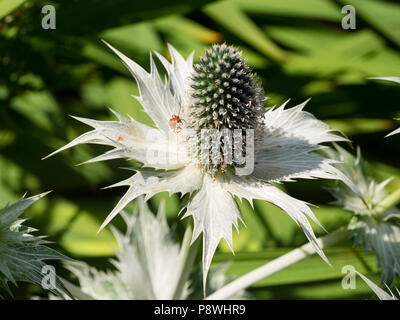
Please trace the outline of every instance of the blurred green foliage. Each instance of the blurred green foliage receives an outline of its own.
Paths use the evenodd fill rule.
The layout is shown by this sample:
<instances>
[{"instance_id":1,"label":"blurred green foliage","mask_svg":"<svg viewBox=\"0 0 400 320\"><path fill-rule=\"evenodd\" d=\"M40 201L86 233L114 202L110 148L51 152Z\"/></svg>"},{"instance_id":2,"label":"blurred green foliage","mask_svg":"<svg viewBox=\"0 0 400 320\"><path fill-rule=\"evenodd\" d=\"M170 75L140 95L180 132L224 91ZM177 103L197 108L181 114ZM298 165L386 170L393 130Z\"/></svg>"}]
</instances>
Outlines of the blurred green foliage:
<instances>
[{"instance_id":1,"label":"blurred green foliage","mask_svg":"<svg viewBox=\"0 0 400 320\"><path fill-rule=\"evenodd\" d=\"M109 267L103 258L111 255L116 244L108 229L96 236L96 231L124 191L119 189L99 190L130 175L120 168L128 165L122 160L76 167L75 165L100 153L101 147L80 146L44 161L40 159L88 129L67 115L73 115L104 120L112 118L107 106L150 125L151 121L131 95L138 95L137 85L120 62L99 40L104 39L142 65L149 68L149 52L155 50L168 57L166 43L171 43L185 56L195 49L195 60L212 43L225 41L239 47L265 86L268 107L292 98L292 105L313 97L305 109L348 135L354 145L360 145L365 158L370 161L373 174L379 179L396 176L389 187L400 188L400 135L384 140L383 136L397 126L393 118L400 116L400 89L396 86L367 79L378 76L400 76L400 5L394 1L372 0L242 0L213 1L157 0L142 1L60 0L56 1L28 0L0 0L0 205L19 198L26 192L31 195L50 190L55 191L37 203L28 214L31 224L50 236L55 248L74 258L83 259L98 267ZM252 290L257 298L370 298L371 291L359 281L358 290L343 290L340 285L342 265L353 264L359 271L376 280L377 263L373 256L364 254L349 242L346 246L325 251L335 267L330 268L318 257L313 257L259 283ZM247 226L234 238L237 256L226 253L227 247L223 242L214 261L234 260L229 273L239 275L282 254L306 241L301 231L289 217L273 206L257 200L254 211L248 203L240 203ZM321 206L313 209L323 225L331 231L349 221L350 213L328 205L332 199L317 180L285 184L290 195ZM167 199L167 215L170 223L176 223L180 206L179 197L160 194L150 200L151 209L156 210L161 199ZM354 5L357 13L357 30L341 29L341 7L346 4ZM56 30L41 28L41 7L50 3L56 7ZM31 286L22 286L17 292L18 297L27 298L32 294L44 294ZM184 227L181 222L177 228L177 237L181 236ZM122 227L121 221L118 217L113 224ZM317 234L322 236L323 231L316 227Z\"/></svg>"}]
</instances>

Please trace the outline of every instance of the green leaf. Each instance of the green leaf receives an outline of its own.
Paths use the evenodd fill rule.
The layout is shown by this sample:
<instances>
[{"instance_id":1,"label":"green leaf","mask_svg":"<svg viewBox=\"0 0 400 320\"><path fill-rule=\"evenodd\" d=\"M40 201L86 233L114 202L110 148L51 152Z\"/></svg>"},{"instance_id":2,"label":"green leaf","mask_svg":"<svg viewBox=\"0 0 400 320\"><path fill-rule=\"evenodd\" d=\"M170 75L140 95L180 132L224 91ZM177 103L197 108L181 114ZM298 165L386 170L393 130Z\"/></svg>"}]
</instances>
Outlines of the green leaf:
<instances>
[{"instance_id":1,"label":"green leaf","mask_svg":"<svg viewBox=\"0 0 400 320\"><path fill-rule=\"evenodd\" d=\"M136 1L116 0L112 1L94 0L59 0L57 8L57 33L64 33L84 36L94 35L104 30L118 26L130 24L163 16L180 13L186 13L211 1L209 0L194 0L190 1L182 0L176 0L166 1L162 0L140 1Z\"/></svg>"},{"instance_id":2,"label":"green leaf","mask_svg":"<svg viewBox=\"0 0 400 320\"><path fill-rule=\"evenodd\" d=\"M324 250L333 267L328 266L319 256L314 255L291 266L255 284L254 287L258 287L284 285L313 282L326 280L339 279L343 278L342 267L345 265L351 265L361 272L366 274L373 272L377 272L377 265L375 256L372 253L364 254L362 249L353 249L345 247L337 247ZM237 252L234 257L230 254L224 253L217 253L214 258L213 263L216 263L228 260L233 260L232 264L226 273L237 276L243 275L273 260L290 251L289 249L270 249L256 252Z\"/></svg>"},{"instance_id":3,"label":"green leaf","mask_svg":"<svg viewBox=\"0 0 400 320\"><path fill-rule=\"evenodd\" d=\"M215 31L211 30L200 24L192 20L179 16L172 16L164 18L158 19L154 21L154 24L157 28L166 33L173 34L180 33L181 36L185 37L206 43L217 43L221 41L223 36L219 33Z\"/></svg>"},{"instance_id":4,"label":"green leaf","mask_svg":"<svg viewBox=\"0 0 400 320\"><path fill-rule=\"evenodd\" d=\"M101 222L93 217L88 211L80 210L76 215L76 219L73 220L66 231L62 236L60 243L67 251L74 255L78 256L97 257L112 256L114 253L114 249L118 249L118 245L111 232L107 229L102 230L98 235L97 232L101 224ZM55 214L64 214L69 215L68 211L62 211Z\"/></svg>"},{"instance_id":5,"label":"green leaf","mask_svg":"<svg viewBox=\"0 0 400 320\"><path fill-rule=\"evenodd\" d=\"M162 50L164 46L155 29L154 23L143 22L139 23L130 25L126 25L111 29L105 31L100 34L100 37L108 42L112 43L116 46L125 48L128 50L136 51L140 51L147 56L152 50L158 51Z\"/></svg>"},{"instance_id":6,"label":"green leaf","mask_svg":"<svg viewBox=\"0 0 400 320\"><path fill-rule=\"evenodd\" d=\"M324 121L334 129L339 130L349 136L357 134L368 134L376 132L384 131L390 129L392 126L392 120L382 119L358 118L348 118L344 119L331 119Z\"/></svg>"},{"instance_id":7,"label":"green leaf","mask_svg":"<svg viewBox=\"0 0 400 320\"><path fill-rule=\"evenodd\" d=\"M27 91L23 94L15 97L11 102L11 107L16 110L31 121L38 127L50 132L54 131L54 117L59 115L59 107L57 103L52 94L48 91Z\"/></svg>"},{"instance_id":8,"label":"green leaf","mask_svg":"<svg viewBox=\"0 0 400 320\"><path fill-rule=\"evenodd\" d=\"M285 45L297 50L288 54L288 61L283 66L289 74L296 75L311 75L320 78L335 78L335 83L340 85L359 83L366 83L368 77L386 74L397 76L398 65L400 65L400 57L393 49L386 48L382 39L369 29L353 32L336 31L334 30L318 28L314 29L307 27L266 27L267 30L273 38Z\"/></svg>"},{"instance_id":9,"label":"green leaf","mask_svg":"<svg viewBox=\"0 0 400 320\"><path fill-rule=\"evenodd\" d=\"M279 62L285 61L285 55L284 51L268 38L268 37L237 5L229 1L220 1L207 6L203 9L206 14L238 37L243 41L249 44L270 58Z\"/></svg>"},{"instance_id":10,"label":"green leaf","mask_svg":"<svg viewBox=\"0 0 400 320\"><path fill-rule=\"evenodd\" d=\"M386 1L366 0L341 0L340 2L347 5L349 4L354 6L358 15L359 15L378 30L381 32L395 43L400 46L400 4L390 3Z\"/></svg>"},{"instance_id":11,"label":"green leaf","mask_svg":"<svg viewBox=\"0 0 400 320\"><path fill-rule=\"evenodd\" d=\"M20 6L25 2L28 0L0 0L0 19L1 19L16 9Z\"/></svg>"},{"instance_id":12,"label":"green leaf","mask_svg":"<svg viewBox=\"0 0 400 320\"><path fill-rule=\"evenodd\" d=\"M342 17L340 10L331 0L304 0L300 1L296 0L267 0L269 1L261 0L233 0L233 2L246 11L250 13L258 14L268 14L282 16L296 17L316 19L321 19L338 22Z\"/></svg>"}]
</instances>

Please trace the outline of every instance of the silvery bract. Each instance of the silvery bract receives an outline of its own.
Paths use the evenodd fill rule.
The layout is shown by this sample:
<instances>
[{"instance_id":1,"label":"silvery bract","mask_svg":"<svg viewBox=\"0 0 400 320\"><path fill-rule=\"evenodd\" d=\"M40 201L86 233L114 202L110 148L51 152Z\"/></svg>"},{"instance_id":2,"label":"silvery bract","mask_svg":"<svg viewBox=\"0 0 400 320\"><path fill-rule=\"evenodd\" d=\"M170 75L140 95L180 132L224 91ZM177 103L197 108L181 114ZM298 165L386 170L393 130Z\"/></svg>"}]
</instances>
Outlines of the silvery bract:
<instances>
[{"instance_id":1,"label":"silvery bract","mask_svg":"<svg viewBox=\"0 0 400 320\"><path fill-rule=\"evenodd\" d=\"M380 300L398 300L395 295L391 292L389 288L388 289L390 293L391 294L389 294L379 287L364 275L357 271L356 272L371 289L377 296ZM398 292L399 294L400 297L400 292Z\"/></svg>"},{"instance_id":2,"label":"silvery bract","mask_svg":"<svg viewBox=\"0 0 400 320\"><path fill-rule=\"evenodd\" d=\"M335 165L354 182L350 187L340 181L336 188L331 190L331 192L337 200L335 204L355 213L351 220L348 229L351 230L356 244L362 245L365 250L372 250L375 254L377 258L379 266L382 270L382 281L390 285L393 281L395 276L400 274L400 229L399 225L400 211L395 208L390 208L382 214L379 210L379 203L388 195L385 188L390 180L390 178L378 184L366 171L359 148L355 157L341 147L336 146L336 151L332 150L328 151L329 156L342 162L342 163Z\"/></svg>"},{"instance_id":3,"label":"silvery bract","mask_svg":"<svg viewBox=\"0 0 400 320\"><path fill-rule=\"evenodd\" d=\"M171 193L190 194L184 217L192 216L194 223L193 241L203 234L203 272L205 281L212 258L221 239L225 239L233 251L232 224L237 229L241 216L234 198L247 199L251 204L254 199L261 199L273 203L287 213L303 230L306 236L323 259L327 260L317 242L308 218L320 225L307 204L288 195L272 184L302 178L347 179L332 165L333 161L317 156L313 152L322 148L321 143L347 140L341 136L333 134L330 127L303 110L306 102L292 108L285 108L287 103L277 108L264 109L262 89L236 49L225 45L214 45L200 60L200 64L193 67L193 53L185 60L173 47L169 46L172 62L157 54L168 75L165 84L161 79L154 62L150 59L151 69L150 73L115 49L109 46L123 61L138 83L140 95L137 99L154 122L156 127L151 127L116 113L117 121L99 121L82 118L75 118L94 128L52 154L83 143L92 143L112 146L111 150L89 161L92 162L120 158L134 159L143 163L143 167L131 177L112 186L128 186L128 190L104 222L100 229L104 228L129 202L141 195L148 199L158 192L167 191ZM193 141L201 141L203 130L231 130L234 142L231 151L240 156L254 145L254 151L247 155L255 159L249 164L255 168L247 173L240 161L235 160L222 164L230 157L227 152L210 164L203 163L199 150ZM209 148L213 152L229 147L226 139L221 148L211 144ZM250 133L242 145L237 139L245 132L254 132L253 138ZM160 170L156 172L144 169L146 167ZM186 132L195 132L189 138Z\"/></svg>"},{"instance_id":4,"label":"silvery bract","mask_svg":"<svg viewBox=\"0 0 400 320\"><path fill-rule=\"evenodd\" d=\"M353 182L350 185L345 183L337 183L335 188L329 190L337 200L332 204L334 204L360 215L371 215L375 213L376 205L382 201L388 193L385 190L386 185L390 182L390 178L378 184L373 177L366 174L366 168L359 148L357 148L357 156L355 157L344 149L337 145L335 145L335 149L323 150L324 154L332 159L336 159L339 163L334 165Z\"/></svg>"},{"instance_id":5,"label":"silvery bract","mask_svg":"<svg viewBox=\"0 0 400 320\"><path fill-rule=\"evenodd\" d=\"M104 272L90 267L84 263L71 263L66 266L78 277L82 291L95 299L132 299L139 300L172 299L182 271L180 267L184 262L185 257L181 251L179 244L174 241L165 217L165 212L161 205L157 216L153 215L149 208L144 204L143 199L139 198L139 205L134 215L130 215L125 212L121 212L128 229L124 235L112 226L112 231L119 244L119 250L115 251L116 259L111 261L117 270ZM178 299L186 299L188 283L186 284L182 294Z\"/></svg>"},{"instance_id":6,"label":"silvery bract","mask_svg":"<svg viewBox=\"0 0 400 320\"><path fill-rule=\"evenodd\" d=\"M400 84L400 77L375 77L370 79L383 80L395 82ZM389 136L400 133L400 128L399 128L394 131L388 134L387 136Z\"/></svg>"},{"instance_id":7,"label":"silvery bract","mask_svg":"<svg viewBox=\"0 0 400 320\"><path fill-rule=\"evenodd\" d=\"M363 246L365 250L372 250L375 254L377 258L379 267L382 269L382 282L391 285L393 282L396 275L400 276L400 229L399 225L400 219L400 211L396 211L393 214L389 211L378 219L370 216L353 217L348 227L351 230L355 240L355 243Z\"/></svg>"},{"instance_id":8,"label":"silvery bract","mask_svg":"<svg viewBox=\"0 0 400 320\"><path fill-rule=\"evenodd\" d=\"M6 206L0 210L0 288L6 289L11 296L8 281L17 286L17 281L23 281L41 285L44 275L42 268L46 265L44 260L51 260L68 259L66 257L46 246L47 242L41 237L35 237L31 233L38 230L23 225L24 219L18 219L25 209L44 196L46 194L42 194L25 199L22 199L11 205ZM53 293L61 297L63 295L56 287L67 292L60 280L56 276L55 281L56 288L48 288Z\"/></svg>"},{"instance_id":9,"label":"silvery bract","mask_svg":"<svg viewBox=\"0 0 400 320\"><path fill-rule=\"evenodd\" d=\"M67 263L67 268L77 276L82 292L92 298L102 300L125 300L140 299L144 300L165 299L183 299L202 298L203 289L197 286L197 274L193 273L191 279L187 280L180 295L175 297L178 281L183 271L181 267L185 261L185 257L178 243L174 241L173 234L166 221L164 209L161 205L158 213L155 217L140 197L139 205L136 213L132 215L122 212L123 217L127 225L127 232L123 234L115 228L111 228L118 242L120 249L116 251L116 260L111 260L117 271L100 271L82 262ZM209 295L224 285L231 279L224 274L227 266L223 265L211 270L207 285ZM243 292L235 296L243 299Z\"/></svg>"}]
</instances>

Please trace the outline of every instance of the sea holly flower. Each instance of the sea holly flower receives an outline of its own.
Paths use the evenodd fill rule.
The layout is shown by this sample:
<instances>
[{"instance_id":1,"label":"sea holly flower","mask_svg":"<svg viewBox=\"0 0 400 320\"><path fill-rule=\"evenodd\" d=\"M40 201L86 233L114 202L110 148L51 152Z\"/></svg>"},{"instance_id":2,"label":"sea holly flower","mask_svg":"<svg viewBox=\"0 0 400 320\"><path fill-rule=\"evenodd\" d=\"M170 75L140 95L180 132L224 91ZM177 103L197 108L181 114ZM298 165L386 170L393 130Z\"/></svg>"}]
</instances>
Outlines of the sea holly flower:
<instances>
[{"instance_id":1,"label":"sea holly flower","mask_svg":"<svg viewBox=\"0 0 400 320\"><path fill-rule=\"evenodd\" d=\"M28 198L22 199L11 205L8 205L0 209L0 288L4 289L12 296L8 283L16 285L18 281L23 281L41 285L44 276L43 269L46 265L45 260L52 260L69 259L54 250L46 246L47 242L41 237L35 237L32 233L38 230L23 225L25 220L19 218L23 211L39 199L46 195L42 194ZM49 291L62 298L63 294L59 289L63 290L64 292L68 293L58 276L55 275L55 288L49 287Z\"/></svg>"},{"instance_id":2,"label":"sea holly flower","mask_svg":"<svg viewBox=\"0 0 400 320\"><path fill-rule=\"evenodd\" d=\"M400 77L375 77L370 79L383 80L395 82L400 84ZM387 135L388 136L389 136L400 133L400 128L397 129Z\"/></svg>"},{"instance_id":3,"label":"sea holly flower","mask_svg":"<svg viewBox=\"0 0 400 320\"><path fill-rule=\"evenodd\" d=\"M185 263L185 256L182 248L174 239L172 230L168 226L165 216L164 204L160 205L157 217L151 212L140 196L135 214L129 214L123 211L122 215L127 225L127 231L123 235L118 229L111 227L120 249L115 251L117 257L110 262L117 268L113 271L100 271L83 262L70 262L65 266L78 278L81 291L90 298L104 300L136 300L173 299L182 271L179 267ZM207 282L207 291L211 294L232 279L224 274L228 265L223 264L211 269L209 278ZM201 298L203 290L198 284L198 273L194 271L185 283L177 299L186 299ZM238 298L245 298L244 290L234 297Z\"/></svg>"},{"instance_id":4,"label":"sea holly flower","mask_svg":"<svg viewBox=\"0 0 400 320\"><path fill-rule=\"evenodd\" d=\"M108 45L122 60L138 83L140 95L137 99L154 122L155 128L135 121L131 116L125 117L114 112L118 121L99 121L82 118L75 118L94 128L52 154L83 143L92 143L112 146L111 150L87 162L92 162L119 158L134 159L143 163L142 168L133 168L136 172L133 176L112 186L128 186L128 190L101 226L100 231L131 201L143 194L146 200L159 192L189 194L183 217L192 216L194 222L193 241L203 234L203 267L204 283L215 251L221 239L225 239L232 250L232 225L238 230L238 221L243 221L234 196L246 200L261 199L273 203L287 213L303 230L306 236L323 259L327 260L319 246L308 218L320 225L307 203L290 196L273 184L303 178L348 179L331 164L335 161L321 157L313 152L323 148L322 143L347 140L343 136L335 134L330 127L303 110L307 101L292 108L286 108L287 103L277 108L265 109L263 90L238 50L229 45L212 45L199 60L199 64L193 66L193 53L186 60L169 44L171 62L156 53L167 72L168 78L163 83L152 58L150 74L133 61L114 48Z\"/></svg>"},{"instance_id":5,"label":"sea holly flower","mask_svg":"<svg viewBox=\"0 0 400 320\"><path fill-rule=\"evenodd\" d=\"M361 245L366 251L372 250L377 258L379 267L382 269L382 282L391 285L396 275L400 275L400 211L395 207L389 208L381 213L380 202L389 195L385 188L391 179L388 179L378 184L373 177L368 175L359 148L356 157L337 145L335 150L326 151L331 158L341 161L336 166L353 182L351 187L340 181L335 189L330 190L333 196L337 199L335 204L355 213L348 226L356 245Z\"/></svg>"}]
</instances>

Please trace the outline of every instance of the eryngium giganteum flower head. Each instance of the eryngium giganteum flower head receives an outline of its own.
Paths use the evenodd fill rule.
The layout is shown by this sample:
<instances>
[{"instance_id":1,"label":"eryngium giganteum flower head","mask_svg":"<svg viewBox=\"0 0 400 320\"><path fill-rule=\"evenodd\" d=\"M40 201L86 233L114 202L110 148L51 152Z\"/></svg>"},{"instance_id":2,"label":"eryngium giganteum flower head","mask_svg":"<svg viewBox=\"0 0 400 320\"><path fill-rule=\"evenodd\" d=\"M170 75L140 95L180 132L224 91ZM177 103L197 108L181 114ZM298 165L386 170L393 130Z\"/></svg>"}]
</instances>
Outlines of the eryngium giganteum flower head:
<instances>
[{"instance_id":1,"label":"eryngium giganteum flower head","mask_svg":"<svg viewBox=\"0 0 400 320\"><path fill-rule=\"evenodd\" d=\"M326 151L331 158L339 160L342 163L335 165L354 183L350 186L340 181L336 187L330 191L336 199L335 204L344 208L354 213L348 228L352 233L355 243L363 246L365 250L372 250L375 254L377 258L379 266L382 270L382 281L389 285L393 282L395 276L400 274L400 211L396 207L390 208L384 212L381 212L379 204L389 194L385 188L391 179L388 179L378 184L373 177L368 175L359 148L356 157L337 145L335 150Z\"/></svg>"},{"instance_id":2,"label":"eryngium giganteum flower head","mask_svg":"<svg viewBox=\"0 0 400 320\"><path fill-rule=\"evenodd\" d=\"M94 128L52 154L83 143L93 143L111 146L111 150L89 161L93 162L119 158L134 159L143 163L143 167L133 169L138 172L124 181L117 183L112 187L127 186L128 190L104 222L100 229L105 227L129 202L141 195L148 199L158 192L189 194L183 218L192 216L194 223L193 241L203 234L203 266L204 282L214 253L221 239L225 239L233 251L232 225L238 230L238 221L242 219L234 198L247 199L251 204L254 199L261 199L273 203L287 213L303 230L306 236L313 244L322 258L327 259L318 245L308 218L319 223L307 204L290 196L273 184L303 178L347 179L332 164L331 160L318 156L312 152L322 148L321 143L347 140L342 136L334 134L330 127L303 110L306 102L291 108L286 108L286 103L278 108L265 109L263 90L237 49L224 44L212 46L193 68L193 53L186 60L170 45L171 63L156 52L167 73L167 80L163 82L152 58L150 60L151 69L149 73L133 61L114 48L109 46L122 60L138 83L140 95L137 99L154 122L154 127L137 122L129 115L125 117L114 112L118 121L99 121L82 118L75 118Z\"/></svg>"},{"instance_id":3,"label":"eryngium giganteum flower head","mask_svg":"<svg viewBox=\"0 0 400 320\"><path fill-rule=\"evenodd\" d=\"M29 198L25 198L18 201L11 205L8 205L0 209L0 288L5 289L11 296L12 294L8 285L9 281L16 286L18 281L28 282L43 286L42 280L48 269L43 269L46 265L45 260L52 260L69 259L45 245L49 243L41 237L35 237L32 233L38 230L23 225L25 220L19 218L24 211L26 209L46 194L41 194ZM58 289L68 292L58 277L54 274L54 283L46 283L51 292L61 297L64 295Z\"/></svg>"}]
</instances>

